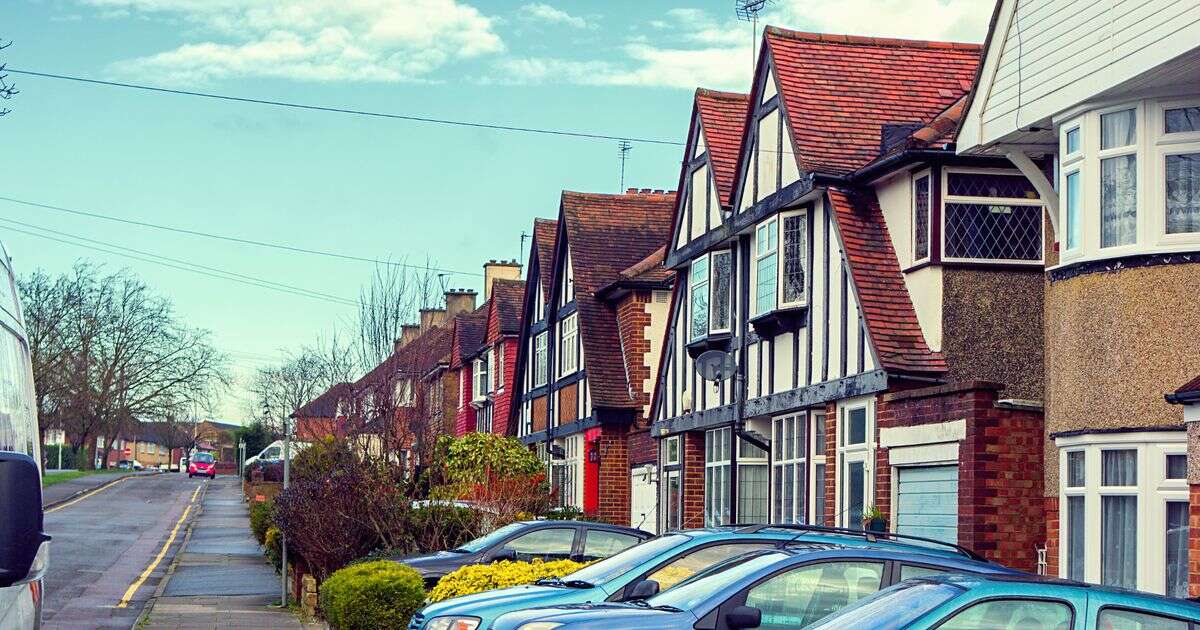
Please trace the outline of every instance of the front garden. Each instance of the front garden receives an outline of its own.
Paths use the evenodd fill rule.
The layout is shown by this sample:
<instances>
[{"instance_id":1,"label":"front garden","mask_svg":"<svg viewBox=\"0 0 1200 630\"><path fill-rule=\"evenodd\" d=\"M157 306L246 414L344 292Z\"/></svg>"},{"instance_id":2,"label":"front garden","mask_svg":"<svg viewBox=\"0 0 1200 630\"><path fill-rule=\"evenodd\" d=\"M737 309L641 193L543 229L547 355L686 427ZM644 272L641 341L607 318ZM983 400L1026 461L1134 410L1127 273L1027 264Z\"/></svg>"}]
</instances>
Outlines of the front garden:
<instances>
[{"instance_id":1,"label":"front garden","mask_svg":"<svg viewBox=\"0 0 1200 630\"><path fill-rule=\"evenodd\" d=\"M388 558L452 549L512 522L545 516L562 517L551 510L552 498L541 462L518 440L474 432L461 438L441 437L431 465L413 476L397 464L397 458L371 454L348 440L327 439L314 444L292 460L288 488L282 491L279 464L267 464L247 469L244 490L251 507L251 528L268 558L279 570L282 538L286 534L290 584L306 614L319 614L335 629L405 628L412 614L425 603L565 575L584 566L571 561L539 562L504 561L488 565L471 565L453 572L428 586L417 571Z\"/></svg>"}]
</instances>

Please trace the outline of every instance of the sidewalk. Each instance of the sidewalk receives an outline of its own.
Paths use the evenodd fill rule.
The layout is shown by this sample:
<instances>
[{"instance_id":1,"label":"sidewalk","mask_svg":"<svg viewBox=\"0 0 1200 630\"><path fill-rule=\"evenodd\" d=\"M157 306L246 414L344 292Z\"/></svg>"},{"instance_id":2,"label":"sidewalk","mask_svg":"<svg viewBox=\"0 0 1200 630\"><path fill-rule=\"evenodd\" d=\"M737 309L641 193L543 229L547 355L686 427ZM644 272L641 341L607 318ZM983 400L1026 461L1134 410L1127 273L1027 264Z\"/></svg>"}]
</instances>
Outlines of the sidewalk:
<instances>
[{"instance_id":1,"label":"sidewalk","mask_svg":"<svg viewBox=\"0 0 1200 630\"><path fill-rule=\"evenodd\" d=\"M139 629L200 629L323 628L324 624L302 624L294 613L270 607L280 597L280 578L266 560L250 531L248 508L241 498L239 485L235 477L219 477L205 490L201 514L192 522L184 544L159 591L149 604Z\"/></svg>"},{"instance_id":2,"label":"sidewalk","mask_svg":"<svg viewBox=\"0 0 1200 630\"><path fill-rule=\"evenodd\" d=\"M157 474L153 472L131 472L124 473L102 473L83 476L65 480L42 488L42 507L47 507L64 502L78 495L104 485L115 483L119 480L131 476Z\"/></svg>"}]
</instances>

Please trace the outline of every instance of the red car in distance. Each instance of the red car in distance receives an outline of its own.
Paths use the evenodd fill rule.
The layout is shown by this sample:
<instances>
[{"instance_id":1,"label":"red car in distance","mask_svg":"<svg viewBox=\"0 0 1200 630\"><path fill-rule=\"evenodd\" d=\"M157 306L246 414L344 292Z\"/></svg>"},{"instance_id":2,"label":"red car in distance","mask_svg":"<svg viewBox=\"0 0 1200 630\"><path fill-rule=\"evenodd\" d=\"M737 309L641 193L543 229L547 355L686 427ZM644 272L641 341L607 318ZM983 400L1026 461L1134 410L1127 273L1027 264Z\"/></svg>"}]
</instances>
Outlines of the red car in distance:
<instances>
[{"instance_id":1,"label":"red car in distance","mask_svg":"<svg viewBox=\"0 0 1200 630\"><path fill-rule=\"evenodd\" d=\"M211 453L197 453L192 456L188 466L188 474L190 479L196 476L207 476L211 479L215 479L216 474L215 459Z\"/></svg>"}]
</instances>

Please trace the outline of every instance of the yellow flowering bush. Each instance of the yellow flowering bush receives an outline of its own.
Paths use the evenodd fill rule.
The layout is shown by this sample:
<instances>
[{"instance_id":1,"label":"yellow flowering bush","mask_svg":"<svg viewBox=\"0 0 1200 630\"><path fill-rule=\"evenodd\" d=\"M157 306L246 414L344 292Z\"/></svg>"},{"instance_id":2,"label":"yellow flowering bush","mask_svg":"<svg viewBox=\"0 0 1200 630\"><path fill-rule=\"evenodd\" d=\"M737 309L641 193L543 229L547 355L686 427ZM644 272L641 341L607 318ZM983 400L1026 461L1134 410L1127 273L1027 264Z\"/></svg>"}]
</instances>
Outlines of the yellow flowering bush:
<instances>
[{"instance_id":1,"label":"yellow flowering bush","mask_svg":"<svg viewBox=\"0 0 1200 630\"><path fill-rule=\"evenodd\" d=\"M497 589L533 583L542 578L565 576L582 568L587 564L566 560L544 562L539 559L531 562L505 561L482 565L468 565L454 571L441 578L434 588L429 592L428 601L435 602L456 597Z\"/></svg>"}]
</instances>

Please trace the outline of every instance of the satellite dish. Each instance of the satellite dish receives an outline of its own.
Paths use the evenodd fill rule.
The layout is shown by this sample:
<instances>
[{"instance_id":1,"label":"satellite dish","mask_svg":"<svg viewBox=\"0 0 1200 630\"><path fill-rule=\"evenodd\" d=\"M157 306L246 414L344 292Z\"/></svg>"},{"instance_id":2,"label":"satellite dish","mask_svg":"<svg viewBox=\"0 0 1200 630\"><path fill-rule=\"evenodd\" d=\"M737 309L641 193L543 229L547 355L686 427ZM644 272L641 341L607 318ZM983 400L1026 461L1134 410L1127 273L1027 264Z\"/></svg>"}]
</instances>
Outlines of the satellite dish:
<instances>
[{"instance_id":1,"label":"satellite dish","mask_svg":"<svg viewBox=\"0 0 1200 630\"><path fill-rule=\"evenodd\" d=\"M736 361L731 353L714 349L702 353L695 359L696 369L704 380L712 382L720 381L730 378L735 374L737 367Z\"/></svg>"}]
</instances>

